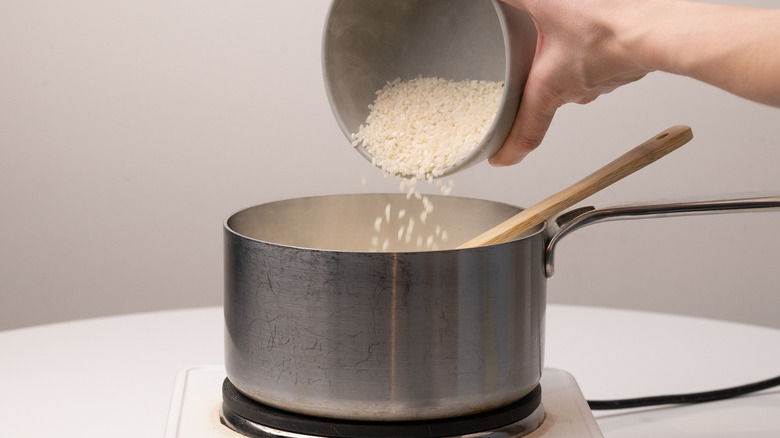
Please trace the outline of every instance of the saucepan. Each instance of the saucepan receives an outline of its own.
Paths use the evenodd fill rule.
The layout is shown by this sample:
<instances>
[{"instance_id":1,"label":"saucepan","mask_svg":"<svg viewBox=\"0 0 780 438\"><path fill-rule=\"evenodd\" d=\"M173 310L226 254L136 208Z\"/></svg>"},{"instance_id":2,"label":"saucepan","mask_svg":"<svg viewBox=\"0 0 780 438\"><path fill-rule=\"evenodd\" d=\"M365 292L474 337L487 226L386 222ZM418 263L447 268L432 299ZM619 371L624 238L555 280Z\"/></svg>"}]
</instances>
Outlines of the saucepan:
<instances>
[{"instance_id":1,"label":"saucepan","mask_svg":"<svg viewBox=\"0 0 780 438\"><path fill-rule=\"evenodd\" d=\"M597 209L589 207L570 210L505 243L465 249L452 249L522 210L518 207L493 201L445 196L431 196L423 203L402 194L354 194L291 199L255 206L235 213L225 220L225 347L227 376L240 392L264 404L287 411L328 418L367 421L402 421L444 419L493 410L511 404L537 390L543 369L546 281L552 274L555 248L562 238L585 225L611 220L720 212L780 209L780 196ZM408 230L410 218L416 218L413 233Z\"/></svg>"}]
</instances>

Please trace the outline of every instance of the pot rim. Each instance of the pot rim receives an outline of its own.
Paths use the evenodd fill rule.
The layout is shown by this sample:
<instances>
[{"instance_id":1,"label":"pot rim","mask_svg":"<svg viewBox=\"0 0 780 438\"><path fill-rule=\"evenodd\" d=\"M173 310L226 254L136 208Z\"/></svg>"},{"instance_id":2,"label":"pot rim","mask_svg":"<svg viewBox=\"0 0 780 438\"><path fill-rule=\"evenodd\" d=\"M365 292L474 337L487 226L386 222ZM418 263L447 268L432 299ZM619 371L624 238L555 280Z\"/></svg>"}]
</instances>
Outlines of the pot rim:
<instances>
[{"instance_id":1,"label":"pot rim","mask_svg":"<svg viewBox=\"0 0 780 438\"><path fill-rule=\"evenodd\" d=\"M230 223L232 219L241 214L253 209L291 202L303 202L313 199L356 197L366 197L385 196L395 198L406 198L406 194L400 193L393 193L377 192L375 193L356 193L316 195L276 200L239 209L228 215L223 221L223 230L238 238L256 242L265 245L326 253L370 254L375 255L400 255L409 256L421 254L439 254L468 251L477 251L508 245L540 235L545 235L548 228L548 221L543 222L527 232L507 242L470 248L425 249L408 251L381 251L375 250L355 251L312 247L280 243L249 236L236 230ZM517 213L525 208L510 203L471 197L430 194L425 194L430 198L445 198L456 200L483 202L506 206L517 210Z\"/></svg>"}]
</instances>

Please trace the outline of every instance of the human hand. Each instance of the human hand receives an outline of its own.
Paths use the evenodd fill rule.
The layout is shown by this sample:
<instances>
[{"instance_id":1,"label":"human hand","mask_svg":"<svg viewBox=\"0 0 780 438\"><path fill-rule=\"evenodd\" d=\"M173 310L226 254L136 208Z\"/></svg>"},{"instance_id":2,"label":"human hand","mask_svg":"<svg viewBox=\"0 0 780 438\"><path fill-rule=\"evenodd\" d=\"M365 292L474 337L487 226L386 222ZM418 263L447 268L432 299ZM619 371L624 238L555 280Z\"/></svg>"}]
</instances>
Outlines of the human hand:
<instances>
[{"instance_id":1,"label":"human hand","mask_svg":"<svg viewBox=\"0 0 780 438\"><path fill-rule=\"evenodd\" d=\"M638 80L650 71L634 62L615 36L614 24L620 23L628 8L617 8L615 0L501 0L522 10L532 18L537 28L538 36L536 52L526 84L517 116L504 145L489 161L493 166L505 166L518 163L541 143L558 108L567 103L589 103L601 95L612 91L622 85Z\"/></svg>"}]
</instances>

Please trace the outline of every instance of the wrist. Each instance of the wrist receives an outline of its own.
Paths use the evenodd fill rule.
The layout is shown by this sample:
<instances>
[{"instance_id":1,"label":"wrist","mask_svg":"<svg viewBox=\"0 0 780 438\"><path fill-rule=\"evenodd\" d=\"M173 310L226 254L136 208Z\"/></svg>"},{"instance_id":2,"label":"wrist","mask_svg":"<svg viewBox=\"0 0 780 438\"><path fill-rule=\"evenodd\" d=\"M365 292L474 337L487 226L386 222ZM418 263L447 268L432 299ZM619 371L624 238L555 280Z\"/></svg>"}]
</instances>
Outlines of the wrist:
<instances>
[{"instance_id":1,"label":"wrist","mask_svg":"<svg viewBox=\"0 0 780 438\"><path fill-rule=\"evenodd\" d=\"M617 56L630 61L641 69L648 72L655 71L671 71L676 63L674 59L676 52L669 50L665 36L673 35L668 26L676 27L674 11L684 6L686 2L681 0L640 0L636 1L624 1L612 2L617 4L610 8L610 16L606 18L610 24Z\"/></svg>"}]
</instances>

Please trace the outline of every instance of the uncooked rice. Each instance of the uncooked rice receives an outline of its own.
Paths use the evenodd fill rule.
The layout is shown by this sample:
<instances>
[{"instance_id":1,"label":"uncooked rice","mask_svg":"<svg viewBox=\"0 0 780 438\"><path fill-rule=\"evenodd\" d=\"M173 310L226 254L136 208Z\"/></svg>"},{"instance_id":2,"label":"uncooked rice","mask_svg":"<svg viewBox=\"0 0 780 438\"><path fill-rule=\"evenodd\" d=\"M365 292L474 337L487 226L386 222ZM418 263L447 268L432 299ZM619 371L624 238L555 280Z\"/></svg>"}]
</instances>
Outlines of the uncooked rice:
<instances>
[{"instance_id":1,"label":"uncooked rice","mask_svg":"<svg viewBox=\"0 0 780 438\"><path fill-rule=\"evenodd\" d=\"M373 158L372 162L387 173L424 179L441 176L445 169L461 161L480 143L492 124L498 109L503 91L503 82L481 81L452 81L439 78L420 77L409 81L394 80L378 91L376 101L370 107L370 112L366 121L352 137L353 146L363 146Z\"/></svg>"},{"instance_id":2,"label":"uncooked rice","mask_svg":"<svg viewBox=\"0 0 780 438\"><path fill-rule=\"evenodd\" d=\"M430 227L425 226L426 222L430 222L432 214L435 222L434 207L434 202L427 196L418 191L418 178L401 178L400 188L401 192L406 194L407 204L402 203L394 207L390 202L386 204L383 211L375 218L373 227L376 234L371 237L370 251L423 250L437 250L443 247L447 248L451 246L447 244L449 236L447 232L440 224L432 223ZM454 181L450 179L447 183L438 182L436 186L442 195L448 195L454 187ZM411 215L404 206L413 207L409 202L420 203L418 215ZM434 178L428 178L427 182L433 187ZM421 225L416 227L416 223Z\"/></svg>"}]
</instances>

